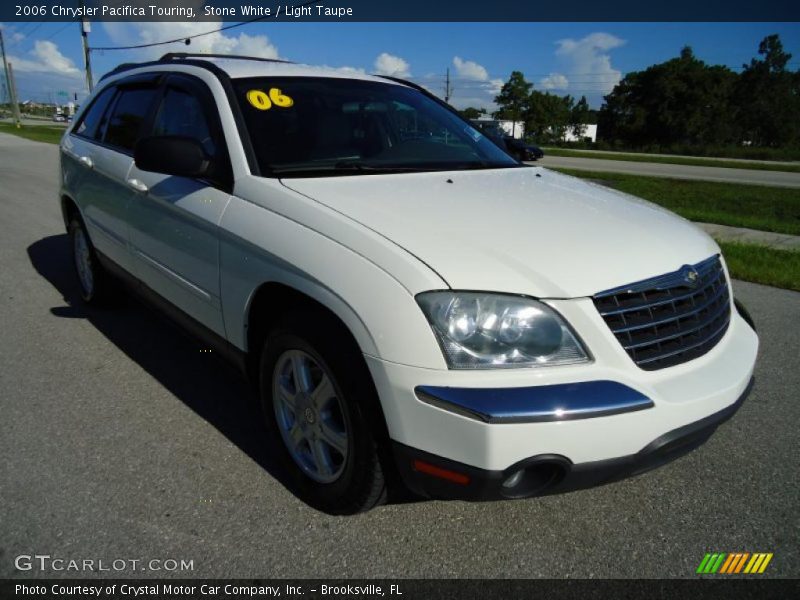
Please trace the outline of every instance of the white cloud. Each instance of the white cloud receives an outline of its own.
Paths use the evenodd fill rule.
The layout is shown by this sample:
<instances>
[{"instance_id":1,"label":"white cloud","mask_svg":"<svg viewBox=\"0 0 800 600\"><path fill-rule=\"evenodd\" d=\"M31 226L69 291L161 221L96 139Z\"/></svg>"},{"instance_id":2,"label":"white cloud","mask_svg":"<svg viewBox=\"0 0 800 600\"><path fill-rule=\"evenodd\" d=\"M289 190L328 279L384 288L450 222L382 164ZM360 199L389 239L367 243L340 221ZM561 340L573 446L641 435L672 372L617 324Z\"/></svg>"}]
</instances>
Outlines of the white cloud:
<instances>
[{"instance_id":1,"label":"white cloud","mask_svg":"<svg viewBox=\"0 0 800 600\"><path fill-rule=\"evenodd\" d=\"M25 35L17 31L15 25L7 25L0 23L0 29L3 33L7 51L10 45L11 46L25 39Z\"/></svg>"},{"instance_id":2,"label":"white cloud","mask_svg":"<svg viewBox=\"0 0 800 600\"><path fill-rule=\"evenodd\" d=\"M183 42L186 38L218 29L224 25L221 20L205 21L143 22L103 22L104 29L115 46L124 46L154 43L172 39L179 39L175 43L128 51L119 52L120 62L127 60L149 60L157 58L165 53L179 51L197 53L242 54L266 58L279 58L278 49L270 41L266 35L250 35L246 33L227 35L223 32L216 32L192 39L188 46ZM206 4L206 0L183 0L180 6L194 9L195 14L202 14L202 7ZM150 0L128 0L129 5L145 7L155 4Z\"/></svg>"},{"instance_id":3,"label":"white cloud","mask_svg":"<svg viewBox=\"0 0 800 600\"><path fill-rule=\"evenodd\" d=\"M236 38L230 38L223 36L216 43L217 46L223 46L228 45L230 54L237 54L267 58L279 58L277 47L269 41L266 35L257 35L251 36L241 32ZM194 44L195 40L191 42Z\"/></svg>"},{"instance_id":4,"label":"white cloud","mask_svg":"<svg viewBox=\"0 0 800 600\"><path fill-rule=\"evenodd\" d=\"M485 88L495 95L497 95L501 92L502 88L505 83L505 81L501 79L491 79Z\"/></svg>"},{"instance_id":5,"label":"white cloud","mask_svg":"<svg viewBox=\"0 0 800 600\"><path fill-rule=\"evenodd\" d=\"M162 45L127 52L129 58L134 52L139 60L154 59L168 52L181 51L199 53L240 54L268 58L279 58L278 48L264 35L250 35L243 33L233 36L228 36L221 32L216 32L192 39L188 46L182 41L166 45ZM194 35L214 30L223 24L219 21L204 21L200 22L104 22L103 27L114 45L132 45L147 44L172 39L184 39Z\"/></svg>"},{"instance_id":6,"label":"white cloud","mask_svg":"<svg viewBox=\"0 0 800 600\"><path fill-rule=\"evenodd\" d=\"M349 66L338 66L338 67L327 65L313 65L321 69L328 70L333 74L356 75L368 75L364 68Z\"/></svg>"},{"instance_id":7,"label":"white cloud","mask_svg":"<svg viewBox=\"0 0 800 600\"><path fill-rule=\"evenodd\" d=\"M458 108L465 108L469 106L480 108L485 108L492 112L496 107L494 99L500 92L505 80L491 77L488 71L483 65L471 60L467 60L455 55L452 62L454 69L453 93L451 99L451 104Z\"/></svg>"},{"instance_id":8,"label":"white cloud","mask_svg":"<svg viewBox=\"0 0 800 600\"><path fill-rule=\"evenodd\" d=\"M563 90L567 89L569 82L568 78L564 75L560 73L550 73L548 76L540 80L539 86L543 89L548 90Z\"/></svg>"},{"instance_id":9,"label":"white cloud","mask_svg":"<svg viewBox=\"0 0 800 600\"><path fill-rule=\"evenodd\" d=\"M79 101L85 97L85 83L83 77L83 70L75 65L73 61L63 55L55 43L45 40L36 40L33 49L21 56L8 56L9 62L13 65L17 89L17 94L20 101L32 100L50 102L65 102L73 99L73 94L77 94Z\"/></svg>"},{"instance_id":10,"label":"white cloud","mask_svg":"<svg viewBox=\"0 0 800 600\"><path fill-rule=\"evenodd\" d=\"M557 41L556 56L565 67L566 71L574 75L568 86L578 91L582 88L605 94L609 93L620 80L622 76L620 71L612 67L609 51L625 44L624 40L608 33L596 32L578 40L568 38Z\"/></svg>"},{"instance_id":11,"label":"white cloud","mask_svg":"<svg viewBox=\"0 0 800 600\"><path fill-rule=\"evenodd\" d=\"M453 59L453 64L455 68L456 74L459 78L467 79L477 81L485 81L489 79L488 71L481 65L473 61L467 60L463 60L456 55Z\"/></svg>"},{"instance_id":12,"label":"white cloud","mask_svg":"<svg viewBox=\"0 0 800 600\"><path fill-rule=\"evenodd\" d=\"M8 61L12 63L14 70L21 72L51 73L69 76L78 76L81 72L70 59L62 54L54 42L43 40L37 40L33 48L25 57L9 56Z\"/></svg>"},{"instance_id":13,"label":"white cloud","mask_svg":"<svg viewBox=\"0 0 800 600\"><path fill-rule=\"evenodd\" d=\"M345 74L362 75L366 75L365 69L358 67L347 66L331 67L325 65L324 68L330 69L333 71Z\"/></svg>"},{"instance_id":14,"label":"white cloud","mask_svg":"<svg viewBox=\"0 0 800 600\"><path fill-rule=\"evenodd\" d=\"M376 74L405 78L410 76L410 64L402 58L383 52L375 59L374 66Z\"/></svg>"}]
</instances>

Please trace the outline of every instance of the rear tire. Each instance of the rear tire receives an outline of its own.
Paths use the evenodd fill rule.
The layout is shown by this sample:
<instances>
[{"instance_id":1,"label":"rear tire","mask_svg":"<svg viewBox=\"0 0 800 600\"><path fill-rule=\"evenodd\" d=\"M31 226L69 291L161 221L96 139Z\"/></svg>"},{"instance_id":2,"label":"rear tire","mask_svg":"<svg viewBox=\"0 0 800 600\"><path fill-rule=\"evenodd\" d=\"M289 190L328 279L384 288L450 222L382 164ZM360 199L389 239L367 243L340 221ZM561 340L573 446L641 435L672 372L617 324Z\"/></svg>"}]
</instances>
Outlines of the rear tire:
<instances>
[{"instance_id":1,"label":"rear tire","mask_svg":"<svg viewBox=\"0 0 800 600\"><path fill-rule=\"evenodd\" d=\"M370 409L378 400L369 372L358 349L341 326L325 315L310 311L288 315L267 335L260 360L260 397L272 444L300 497L310 505L331 514L351 514L368 510L386 500L386 484L374 432Z\"/></svg>"},{"instance_id":2,"label":"rear tire","mask_svg":"<svg viewBox=\"0 0 800 600\"><path fill-rule=\"evenodd\" d=\"M75 270L81 297L87 304L95 306L107 304L111 296L111 283L109 275L102 267L83 223L78 217L74 216L68 224L68 234L70 242L73 266Z\"/></svg>"}]
</instances>

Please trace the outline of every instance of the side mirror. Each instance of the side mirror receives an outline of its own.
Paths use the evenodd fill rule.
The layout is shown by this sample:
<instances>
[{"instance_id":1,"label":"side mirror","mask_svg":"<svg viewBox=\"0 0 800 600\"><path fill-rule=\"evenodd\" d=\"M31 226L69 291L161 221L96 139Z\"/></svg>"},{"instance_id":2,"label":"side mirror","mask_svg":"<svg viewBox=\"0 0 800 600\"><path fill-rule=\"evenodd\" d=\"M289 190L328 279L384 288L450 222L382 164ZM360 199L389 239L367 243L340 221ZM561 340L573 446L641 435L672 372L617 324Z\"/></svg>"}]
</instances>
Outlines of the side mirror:
<instances>
[{"instance_id":1,"label":"side mirror","mask_svg":"<svg viewBox=\"0 0 800 600\"><path fill-rule=\"evenodd\" d=\"M212 172L212 162L199 142L192 138L181 136L151 136L140 139L136 144L134 150L134 162L139 169L147 171L182 177L195 178L207 176Z\"/></svg>"}]
</instances>

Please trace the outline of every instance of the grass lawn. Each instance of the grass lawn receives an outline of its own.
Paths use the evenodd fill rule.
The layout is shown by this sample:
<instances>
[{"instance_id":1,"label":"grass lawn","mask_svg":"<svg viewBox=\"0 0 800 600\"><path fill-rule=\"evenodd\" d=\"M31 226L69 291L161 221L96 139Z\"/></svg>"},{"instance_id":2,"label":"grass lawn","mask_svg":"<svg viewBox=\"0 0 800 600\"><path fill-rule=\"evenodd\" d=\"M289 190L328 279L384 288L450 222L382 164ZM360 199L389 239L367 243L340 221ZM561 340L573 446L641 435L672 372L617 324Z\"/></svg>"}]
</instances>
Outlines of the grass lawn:
<instances>
[{"instance_id":1,"label":"grass lawn","mask_svg":"<svg viewBox=\"0 0 800 600\"><path fill-rule=\"evenodd\" d=\"M0 123L0 133L7 133L15 135L35 141L58 144L66 128L62 126L36 125L30 125L17 128L12 124L8 123Z\"/></svg>"},{"instance_id":2,"label":"grass lawn","mask_svg":"<svg viewBox=\"0 0 800 600\"><path fill-rule=\"evenodd\" d=\"M677 213L690 220L796 235L800 235L800 189L672 179L622 174L581 171L569 169L553 169L567 174L595 181L651 201Z\"/></svg>"},{"instance_id":3,"label":"grass lawn","mask_svg":"<svg viewBox=\"0 0 800 600\"><path fill-rule=\"evenodd\" d=\"M761 246L717 240L721 248L732 276L739 279L792 290L800 291L800 252L785 250L774 249Z\"/></svg>"},{"instance_id":4,"label":"grass lawn","mask_svg":"<svg viewBox=\"0 0 800 600\"><path fill-rule=\"evenodd\" d=\"M684 165L747 169L790 172L800 172L800 164L796 165L772 164L761 162L749 162L716 160L699 157L682 157L666 155L656 156L631 153L617 153L591 152L561 148L546 148L544 154L552 156L574 157L639 162L677 164Z\"/></svg>"}]
</instances>

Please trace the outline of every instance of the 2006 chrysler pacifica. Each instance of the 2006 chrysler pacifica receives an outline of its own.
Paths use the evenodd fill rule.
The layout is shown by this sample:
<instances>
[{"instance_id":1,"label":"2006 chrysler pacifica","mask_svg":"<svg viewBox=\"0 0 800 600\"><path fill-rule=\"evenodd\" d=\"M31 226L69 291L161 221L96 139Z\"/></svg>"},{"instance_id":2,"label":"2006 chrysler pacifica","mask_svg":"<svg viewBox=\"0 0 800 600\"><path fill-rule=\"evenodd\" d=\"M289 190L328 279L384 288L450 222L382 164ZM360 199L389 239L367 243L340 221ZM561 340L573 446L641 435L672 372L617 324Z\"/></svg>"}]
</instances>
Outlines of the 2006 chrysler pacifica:
<instances>
[{"instance_id":1,"label":"2006 chrysler pacifica","mask_svg":"<svg viewBox=\"0 0 800 600\"><path fill-rule=\"evenodd\" d=\"M746 312L732 297L729 276L718 246L694 225L647 202L544 169L521 164L424 89L402 80L258 59L171 54L151 63L121 66L104 79L61 141L61 204L84 301L101 302L115 283L124 279L243 368L257 385L272 442L303 496L321 509L342 514L368 509L384 499L390 470L417 493L438 498L517 498L574 489L637 473L677 456L705 440L739 405L749 390L759 342Z\"/></svg>"}]
</instances>

